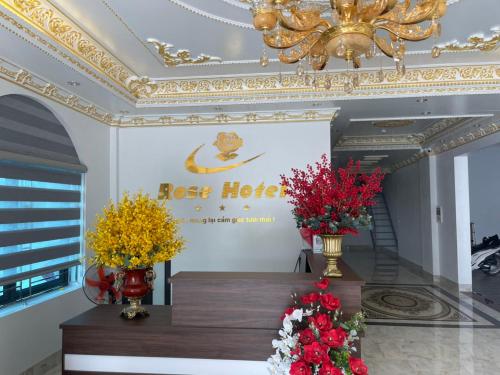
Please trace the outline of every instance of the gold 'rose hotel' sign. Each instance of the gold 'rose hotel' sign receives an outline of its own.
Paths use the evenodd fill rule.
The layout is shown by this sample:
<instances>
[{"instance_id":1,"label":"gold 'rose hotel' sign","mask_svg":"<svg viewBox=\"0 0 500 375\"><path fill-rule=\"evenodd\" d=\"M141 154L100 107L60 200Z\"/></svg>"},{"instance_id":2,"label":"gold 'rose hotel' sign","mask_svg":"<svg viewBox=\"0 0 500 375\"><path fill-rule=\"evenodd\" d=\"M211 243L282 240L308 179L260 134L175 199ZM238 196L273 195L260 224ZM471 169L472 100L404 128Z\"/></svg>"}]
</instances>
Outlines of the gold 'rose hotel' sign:
<instances>
[{"instance_id":1,"label":"gold 'rose hotel' sign","mask_svg":"<svg viewBox=\"0 0 500 375\"><path fill-rule=\"evenodd\" d=\"M254 198L282 198L286 195L284 187L275 185L267 185L263 182L256 186L236 182L224 182L219 199ZM158 199L176 200L185 199L208 199L213 192L212 186L175 186L171 183L162 183L159 188ZM234 132L219 132L213 144L219 151L215 158L227 164L239 156L236 152L244 145L244 141ZM242 166L249 163L265 154L263 153L259 154L249 159L221 166L208 167L199 165L196 161L196 154L206 145L203 144L192 151L185 161L185 167L187 171L196 174L213 174L228 171Z\"/></svg>"}]
</instances>

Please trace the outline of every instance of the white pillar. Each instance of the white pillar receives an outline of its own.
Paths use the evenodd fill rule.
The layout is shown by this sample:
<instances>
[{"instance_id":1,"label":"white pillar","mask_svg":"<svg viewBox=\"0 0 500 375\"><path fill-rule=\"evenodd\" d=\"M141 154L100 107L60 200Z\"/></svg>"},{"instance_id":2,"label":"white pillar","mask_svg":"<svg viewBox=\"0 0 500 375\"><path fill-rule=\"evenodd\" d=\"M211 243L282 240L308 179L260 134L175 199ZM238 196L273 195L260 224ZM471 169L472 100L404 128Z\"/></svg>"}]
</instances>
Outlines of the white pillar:
<instances>
[{"instance_id":1,"label":"white pillar","mask_svg":"<svg viewBox=\"0 0 500 375\"><path fill-rule=\"evenodd\" d=\"M470 224L469 182L468 169L468 155L461 155L454 158L455 196L456 241L457 257L457 281L461 290L471 290L472 282L471 259Z\"/></svg>"}]
</instances>

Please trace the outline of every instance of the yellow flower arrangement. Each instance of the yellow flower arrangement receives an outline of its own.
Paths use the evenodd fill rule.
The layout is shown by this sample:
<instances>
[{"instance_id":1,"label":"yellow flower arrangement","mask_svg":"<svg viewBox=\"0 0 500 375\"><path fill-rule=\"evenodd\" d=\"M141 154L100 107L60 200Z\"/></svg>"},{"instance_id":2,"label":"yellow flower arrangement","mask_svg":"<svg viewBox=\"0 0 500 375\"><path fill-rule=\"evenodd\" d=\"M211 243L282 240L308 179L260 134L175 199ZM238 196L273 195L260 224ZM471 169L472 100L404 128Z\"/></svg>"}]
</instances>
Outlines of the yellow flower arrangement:
<instances>
[{"instance_id":1,"label":"yellow flower arrangement","mask_svg":"<svg viewBox=\"0 0 500 375\"><path fill-rule=\"evenodd\" d=\"M166 207L164 202L159 202L140 192L131 197L126 192L116 206L112 201L103 211L102 215L97 215L96 230L87 232L88 246L93 249L95 253L92 261L99 265L131 269L147 267L151 267L156 263L167 261L176 256L182 249L184 245L184 239L178 234L178 223Z\"/></svg>"}]
</instances>

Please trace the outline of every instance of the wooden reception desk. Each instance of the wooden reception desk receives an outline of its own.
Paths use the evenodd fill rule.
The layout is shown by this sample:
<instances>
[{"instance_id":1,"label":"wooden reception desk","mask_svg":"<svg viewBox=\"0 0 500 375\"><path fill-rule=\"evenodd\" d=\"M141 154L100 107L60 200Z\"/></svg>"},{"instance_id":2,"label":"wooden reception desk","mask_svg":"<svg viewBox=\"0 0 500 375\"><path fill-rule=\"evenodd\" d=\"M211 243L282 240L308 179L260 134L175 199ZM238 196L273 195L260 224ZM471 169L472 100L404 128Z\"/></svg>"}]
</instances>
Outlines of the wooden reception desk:
<instances>
[{"instance_id":1,"label":"wooden reception desk","mask_svg":"<svg viewBox=\"0 0 500 375\"><path fill-rule=\"evenodd\" d=\"M307 263L311 273L181 272L171 278L173 293L173 306L149 306L150 318L130 322L119 317L120 305L105 305L94 308L62 324L63 336L63 375L108 374L239 374L267 374L265 361L273 352L271 341L277 337L277 331L281 324L279 317L290 302L290 293L295 292L300 293L312 290L312 283L318 280L324 265L323 256L307 253ZM344 313L350 314L359 311L361 307L361 288L364 283L346 264L341 263L340 267L344 274L343 279L332 279L331 290L342 299Z\"/></svg>"}]
</instances>

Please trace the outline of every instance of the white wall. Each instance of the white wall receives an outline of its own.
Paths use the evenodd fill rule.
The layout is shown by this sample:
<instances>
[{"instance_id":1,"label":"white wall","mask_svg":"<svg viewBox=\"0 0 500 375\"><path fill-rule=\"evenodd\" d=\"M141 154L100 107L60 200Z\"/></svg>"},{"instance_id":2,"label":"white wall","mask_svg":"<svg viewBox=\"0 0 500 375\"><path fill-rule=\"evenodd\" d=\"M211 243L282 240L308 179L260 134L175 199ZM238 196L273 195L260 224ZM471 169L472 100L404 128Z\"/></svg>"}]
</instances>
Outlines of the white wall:
<instances>
[{"instance_id":1,"label":"white wall","mask_svg":"<svg viewBox=\"0 0 500 375\"><path fill-rule=\"evenodd\" d=\"M58 327L60 323L88 309L91 305L79 289L37 305L31 306L21 311L0 318L0 375L16 375L55 352L61 348L61 335ZM88 172L86 176L86 220L89 224L93 222L96 214L107 202L109 198L109 127L95 121L70 109L38 96L22 88L4 81L0 81L0 95L15 94L21 94L32 97L47 106L56 116L66 128L74 144L80 159L88 168Z\"/></svg>"},{"instance_id":2,"label":"white wall","mask_svg":"<svg viewBox=\"0 0 500 375\"><path fill-rule=\"evenodd\" d=\"M384 193L398 242L399 257L400 256L418 265L422 265L421 208L421 202L420 167L420 161L405 168L399 169L395 173L387 175L384 182Z\"/></svg>"},{"instance_id":3,"label":"white wall","mask_svg":"<svg viewBox=\"0 0 500 375\"><path fill-rule=\"evenodd\" d=\"M483 237L487 237L500 233L500 167L500 144L490 147L469 153L470 209L471 222L475 223L476 241L481 242Z\"/></svg>"},{"instance_id":4,"label":"white wall","mask_svg":"<svg viewBox=\"0 0 500 375\"><path fill-rule=\"evenodd\" d=\"M500 185L500 173L491 167L500 163L500 150L497 146L490 149L485 148L500 143L500 134L495 134L441 154L425 158L386 177L384 190L398 238L400 255L422 267L426 271L436 276L442 276L456 283L463 290L470 290L471 282L469 221L475 221L486 231L493 233L500 232L498 225L500 214L500 199L496 199ZM441 207L442 223L437 222L436 207ZM478 232L478 238L482 236L484 232ZM471 201L469 207L469 193Z\"/></svg>"},{"instance_id":5,"label":"white wall","mask_svg":"<svg viewBox=\"0 0 500 375\"><path fill-rule=\"evenodd\" d=\"M440 274L445 277L459 284L462 289L469 289L471 284L470 250L468 238L461 238L461 229L468 232L470 216L461 214L460 210L467 211L464 202L468 201L468 192L460 191L459 210L457 212L456 197L457 188L454 183L457 177L455 174L455 158L466 155L484 148L500 143L500 134L497 133L439 155L436 158L436 171L438 192L437 197L437 204L442 208L443 214L443 223L438 225L439 249L441 263L440 268ZM461 181L465 179L465 175L458 178ZM457 220L461 220L461 222L457 224ZM461 243L458 245L459 238ZM458 224L460 228L456 228Z\"/></svg>"},{"instance_id":6,"label":"white wall","mask_svg":"<svg viewBox=\"0 0 500 375\"><path fill-rule=\"evenodd\" d=\"M133 192L142 189L156 197L160 183L170 182L176 185L212 186L214 191L208 200L175 200L168 203L177 217L204 217L208 216L245 217L275 217L275 223L213 224L182 224L182 232L187 240L186 250L172 262L172 274L182 271L292 271L296 260L303 245L285 198L261 199L250 198L220 199L220 189L224 183L237 181L257 187L262 181L267 185L280 185L280 174L289 174L292 167L304 168L306 164L318 160L322 153L330 153L330 124L326 123L295 123L283 124L189 127L140 128L120 129L118 136L118 187L121 192L126 190ZM215 157L217 150L212 144L219 132L236 132L244 141L244 146L237 151L239 155L234 162L246 159L261 153L266 154L244 166L221 173L205 175L189 173L184 166L185 159L198 145L205 144L198 157L199 163L211 166L222 164ZM160 278L155 291L155 304L161 301L163 283ZM245 204L251 205L249 211L242 211ZM203 209L197 213L194 208L199 204ZM227 207L222 213L218 208L221 204Z\"/></svg>"}]
</instances>

